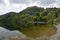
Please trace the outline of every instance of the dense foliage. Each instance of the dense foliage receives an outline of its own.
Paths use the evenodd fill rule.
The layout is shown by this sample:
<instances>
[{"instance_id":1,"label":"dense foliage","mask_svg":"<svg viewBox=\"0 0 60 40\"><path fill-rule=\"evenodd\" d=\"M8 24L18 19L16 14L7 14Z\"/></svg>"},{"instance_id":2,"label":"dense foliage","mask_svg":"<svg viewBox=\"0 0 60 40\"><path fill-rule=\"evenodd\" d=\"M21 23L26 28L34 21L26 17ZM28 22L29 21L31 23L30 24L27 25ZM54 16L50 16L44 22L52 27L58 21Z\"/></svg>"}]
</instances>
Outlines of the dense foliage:
<instances>
[{"instance_id":1,"label":"dense foliage","mask_svg":"<svg viewBox=\"0 0 60 40\"><path fill-rule=\"evenodd\" d=\"M24 28L28 28L34 26L32 25L37 25L40 24L38 25L42 24L37 22L47 22L44 24L52 24L56 22L57 19L58 21L60 14L60 8L47 8L45 9L40 7L32 6L34 7L29 7L18 13L14 12L10 12L0 16L0 26L7 28L11 30L20 30ZM37 24L34 23L35 21L36 23Z\"/></svg>"}]
</instances>

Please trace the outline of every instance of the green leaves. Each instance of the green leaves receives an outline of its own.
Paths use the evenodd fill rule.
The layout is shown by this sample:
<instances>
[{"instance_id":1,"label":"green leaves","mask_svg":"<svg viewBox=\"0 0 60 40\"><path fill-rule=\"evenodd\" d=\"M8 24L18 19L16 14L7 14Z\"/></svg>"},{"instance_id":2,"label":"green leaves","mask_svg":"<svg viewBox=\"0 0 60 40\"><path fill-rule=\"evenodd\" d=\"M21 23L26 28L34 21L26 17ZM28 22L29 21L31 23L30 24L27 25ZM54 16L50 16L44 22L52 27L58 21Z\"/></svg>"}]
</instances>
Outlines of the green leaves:
<instances>
[{"instance_id":1,"label":"green leaves","mask_svg":"<svg viewBox=\"0 0 60 40\"><path fill-rule=\"evenodd\" d=\"M56 8L48 8L46 9L34 6L33 7L29 7L25 9L19 13L11 12L4 15L1 15L0 18L0 26L2 26L11 30L20 30L24 28L25 28L33 27L31 26L35 24L32 22L46 22L50 24L51 22L52 24L52 20L53 22L55 18L56 20L59 16L60 14L59 10L60 12L60 9Z\"/></svg>"}]
</instances>

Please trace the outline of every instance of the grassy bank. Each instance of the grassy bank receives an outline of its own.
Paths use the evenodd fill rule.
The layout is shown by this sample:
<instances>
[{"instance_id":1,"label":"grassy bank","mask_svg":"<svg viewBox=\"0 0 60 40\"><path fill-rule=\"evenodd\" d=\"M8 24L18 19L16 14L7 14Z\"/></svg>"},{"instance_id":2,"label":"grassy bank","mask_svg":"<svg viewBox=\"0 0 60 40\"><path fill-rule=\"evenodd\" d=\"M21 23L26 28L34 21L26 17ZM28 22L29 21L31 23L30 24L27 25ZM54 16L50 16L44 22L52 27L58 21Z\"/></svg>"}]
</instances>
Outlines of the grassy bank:
<instances>
[{"instance_id":1,"label":"grassy bank","mask_svg":"<svg viewBox=\"0 0 60 40\"><path fill-rule=\"evenodd\" d=\"M57 21L56 23L60 24L60 16L59 18L58 16Z\"/></svg>"}]
</instances>

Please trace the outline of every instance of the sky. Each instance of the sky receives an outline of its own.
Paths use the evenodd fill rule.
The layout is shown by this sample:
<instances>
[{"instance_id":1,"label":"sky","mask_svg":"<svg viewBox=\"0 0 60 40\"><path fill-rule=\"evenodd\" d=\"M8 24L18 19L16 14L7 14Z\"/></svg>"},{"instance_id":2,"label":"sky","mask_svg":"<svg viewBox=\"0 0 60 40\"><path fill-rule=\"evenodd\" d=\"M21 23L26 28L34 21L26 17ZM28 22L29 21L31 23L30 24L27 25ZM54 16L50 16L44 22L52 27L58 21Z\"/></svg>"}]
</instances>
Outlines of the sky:
<instances>
[{"instance_id":1,"label":"sky","mask_svg":"<svg viewBox=\"0 0 60 40\"><path fill-rule=\"evenodd\" d=\"M55 7L59 8L60 6L60 0L0 0L0 15L3 15L4 14L12 11L17 12L21 11L30 6L37 6L47 8L48 7L52 8L50 7Z\"/></svg>"}]
</instances>

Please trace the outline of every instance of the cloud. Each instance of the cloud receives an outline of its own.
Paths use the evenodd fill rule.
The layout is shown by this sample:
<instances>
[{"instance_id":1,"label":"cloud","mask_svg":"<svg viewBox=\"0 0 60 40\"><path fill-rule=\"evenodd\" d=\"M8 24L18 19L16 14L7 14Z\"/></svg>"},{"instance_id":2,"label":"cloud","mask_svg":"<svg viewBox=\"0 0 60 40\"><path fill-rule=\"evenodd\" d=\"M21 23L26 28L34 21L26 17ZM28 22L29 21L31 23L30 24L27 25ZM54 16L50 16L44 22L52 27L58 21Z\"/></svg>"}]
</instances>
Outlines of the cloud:
<instances>
[{"instance_id":1,"label":"cloud","mask_svg":"<svg viewBox=\"0 0 60 40\"><path fill-rule=\"evenodd\" d=\"M39 0L10 0L10 2L15 4L16 3L24 4L28 5L37 1Z\"/></svg>"},{"instance_id":2,"label":"cloud","mask_svg":"<svg viewBox=\"0 0 60 40\"><path fill-rule=\"evenodd\" d=\"M11 0L9 1L13 4L24 4L28 6L31 5L36 5L37 3L37 5L46 7L51 5L51 4L54 5L58 3L56 2L60 2L60 0ZM51 6L51 7L52 7L53 6Z\"/></svg>"},{"instance_id":3,"label":"cloud","mask_svg":"<svg viewBox=\"0 0 60 40\"><path fill-rule=\"evenodd\" d=\"M37 3L43 6L47 6L53 3L56 3L58 1L54 0L41 0Z\"/></svg>"},{"instance_id":4,"label":"cloud","mask_svg":"<svg viewBox=\"0 0 60 40\"><path fill-rule=\"evenodd\" d=\"M29 0L25 1L27 0L10 0L10 2L15 4L16 3L28 4L30 3Z\"/></svg>"},{"instance_id":5,"label":"cloud","mask_svg":"<svg viewBox=\"0 0 60 40\"><path fill-rule=\"evenodd\" d=\"M38 5L42 7L55 7L60 6L60 0L10 0L8 1L12 4L22 4L27 6L31 6Z\"/></svg>"},{"instance_id":6,"label":"cloud","mask_svg":"<svg viewBox=\"0 0 60 40\"><path fill-rule=\"evenodd\" d=\"M0 0L0 15L5 14L5 13L13 11L18 12L24 9L29 6L36 6L34 5L39 6L46 8L44 7L60 7L60 0Z\"/></svg>"},{"instance_id":7,"label":"cloud","mask_svg":"<svg viewBox=\"0 0 60 40\"><path fill-rule=\"evenodd\" d=\"M0 3L0 15L13 11L16 12L18 12L26 8L26 5L24 4L12 4L8 1L10 0L4 0L3 3Z\"/></svg>"},{"instance_id":8,"label":"cloud","mask_svg":"<svg viewBox=\"0 0 60 40\"><path fill-rule=\"evenodd\" d=\"M0 4L4 1L0 0Z\"/></svg>"},{"instance_id":9,"label":"cloud","mask_svg":"<svg viewBox=\"0 0 60 40\"><path fill-rule=\"evenodd\" d=\"M1 5L0 11L0 15L4 14L8 12L15 11L13 12L18 12L22 10L26 7L26 5L18 4L12 4L14 5L7 6L3 5L2 7Z\"/></svg>"}]
</instances>

